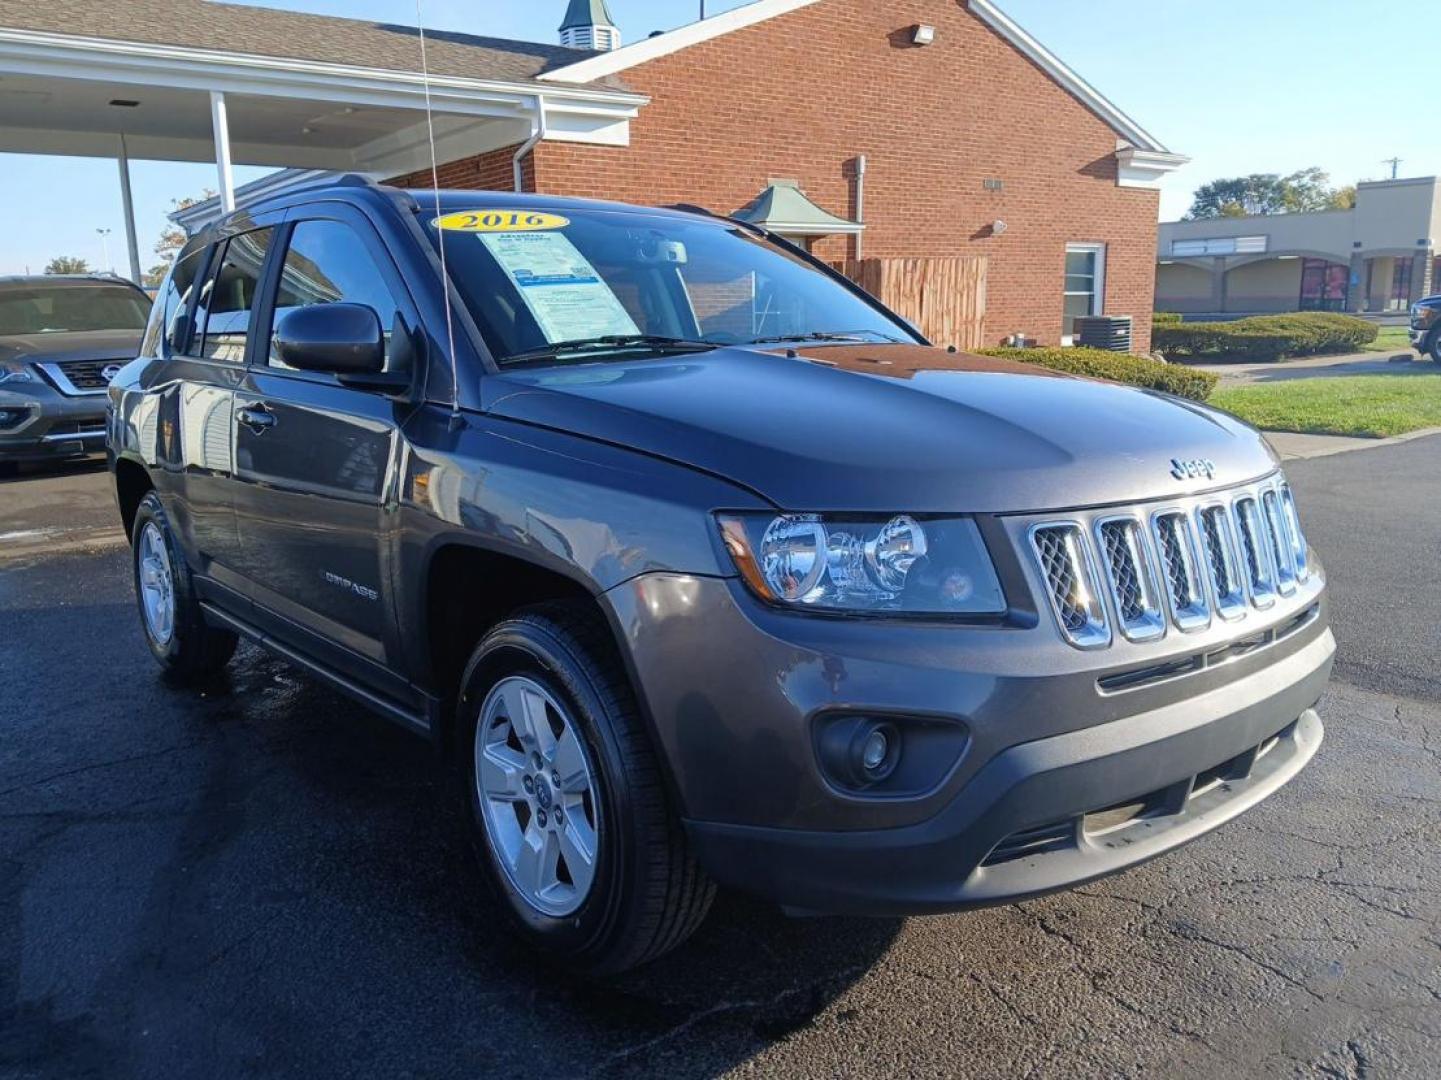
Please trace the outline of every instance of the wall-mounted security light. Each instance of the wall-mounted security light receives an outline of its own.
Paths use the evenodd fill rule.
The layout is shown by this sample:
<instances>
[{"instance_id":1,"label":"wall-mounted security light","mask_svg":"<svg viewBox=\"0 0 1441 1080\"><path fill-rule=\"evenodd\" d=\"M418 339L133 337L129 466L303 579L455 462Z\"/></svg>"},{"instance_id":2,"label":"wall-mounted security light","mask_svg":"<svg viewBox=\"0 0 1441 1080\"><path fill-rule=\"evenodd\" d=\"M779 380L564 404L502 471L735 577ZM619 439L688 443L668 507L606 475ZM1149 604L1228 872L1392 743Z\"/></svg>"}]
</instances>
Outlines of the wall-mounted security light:
<instances>
[{"instance_id":1,"label":"wall-mounted security light","mask_svg":"<svg viewBox=\"0 0 1441 1080\"><path fill-rule=\"evenodd\" d=\"M919 46L927 46L933 44L936 38L936 29L933 25L925 24L917 24L912 31L912 44Z\"/></svg>"},{"instance_id":2,"label":"wall-mounted security light","mask_svg":"<svg viewBox=\"0 0 1441 1080\"><path fill-rule=\"evenodd\" d=\"M1007 231L1008 227L1007 223L1003 220L998 219L992 223L992 231L993 235L1002 235Z\"/></svg>"}]
</instances>

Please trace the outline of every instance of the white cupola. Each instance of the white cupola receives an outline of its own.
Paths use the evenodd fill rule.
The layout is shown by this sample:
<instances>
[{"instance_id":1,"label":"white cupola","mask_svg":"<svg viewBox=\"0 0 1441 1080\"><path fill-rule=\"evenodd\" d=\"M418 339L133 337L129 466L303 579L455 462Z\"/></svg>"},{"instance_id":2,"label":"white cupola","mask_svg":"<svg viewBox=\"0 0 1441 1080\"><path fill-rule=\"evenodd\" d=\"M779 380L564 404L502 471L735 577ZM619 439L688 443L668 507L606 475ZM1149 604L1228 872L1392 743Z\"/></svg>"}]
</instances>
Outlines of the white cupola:
<instances>
[{"instance_id":1,"label":"white cupola","mask_svg":"<svg viewBox=\"0 0 1441 1080\"><path fill-rule=\"evenodd\" d=\"M608 51L617 49L622 45L620 32L609 14L605 0L570 0L566 15L560 27L560 44L568 48Z\"/></svg>"}]
</instances>

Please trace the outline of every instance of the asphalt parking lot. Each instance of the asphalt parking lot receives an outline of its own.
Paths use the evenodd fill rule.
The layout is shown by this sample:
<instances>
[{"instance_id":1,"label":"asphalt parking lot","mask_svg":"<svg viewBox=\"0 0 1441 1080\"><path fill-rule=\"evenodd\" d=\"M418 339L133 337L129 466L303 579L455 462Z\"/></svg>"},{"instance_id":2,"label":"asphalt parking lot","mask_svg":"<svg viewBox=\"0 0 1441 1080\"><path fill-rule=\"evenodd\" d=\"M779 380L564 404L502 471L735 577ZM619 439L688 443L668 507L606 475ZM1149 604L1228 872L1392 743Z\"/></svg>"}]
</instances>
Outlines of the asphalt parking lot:
<instances>
[{"instance_id":1,"label":"asphalt parking lot","mask_svg":"<svg viewBox=\"0 0 1441 1080\"><path fill-rule=\"evenodd\" d=\"M1441 598L1439 437L1288 465L1312 539L1329 565L1341 660L1321 710L1329 732L1317 761L1288 788L1237 822L1160 861L1073 893L974 914L908 921L788 920L762 904L724 896L703 931L684 949L613 984L592 984L551 971L508 943L448 812L429 748L248 646L225 685L204 693L169 688L159 677L138 635L125 550L111 532L103 471L0 482L0 1076L17 1077L632 1075L707 1076L718 1074L1048 1076L1437 1076L1441 1045Z\"/></svg>"}]
</instances>

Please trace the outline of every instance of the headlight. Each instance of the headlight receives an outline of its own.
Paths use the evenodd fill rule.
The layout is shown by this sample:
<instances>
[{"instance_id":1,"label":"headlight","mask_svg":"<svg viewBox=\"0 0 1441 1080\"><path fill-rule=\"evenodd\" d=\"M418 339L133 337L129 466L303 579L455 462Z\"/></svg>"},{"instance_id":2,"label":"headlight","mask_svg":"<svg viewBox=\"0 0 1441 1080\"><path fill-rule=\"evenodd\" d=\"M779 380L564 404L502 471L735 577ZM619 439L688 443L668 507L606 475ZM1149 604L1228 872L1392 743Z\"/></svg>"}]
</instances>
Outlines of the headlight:
<instances>
[{"instance_id":1,"label":"headlight","mask_svg":"<svg viewBox=\"0 0 1441 1080\"><path fill-rule=\"evenodd\" d=\"M721 514L721 535L747 586L763 600L786 607L839 612L891 612L945 615L993 614L1006 610L999 581L975 522L968 518L917 518L904 514L882 519L795 514Z\"/></svg>"},{"instance_id":2,"label":"headlight","mask_svg":"<svg viewBox=\"0 0 1441 1080\"><path fill-rule=\"evenodd\" d=\"M35 377L25 364L15 361L0 361L0 385L11 383L21 383L34 381Z\"/></svg>"}]
</instances>

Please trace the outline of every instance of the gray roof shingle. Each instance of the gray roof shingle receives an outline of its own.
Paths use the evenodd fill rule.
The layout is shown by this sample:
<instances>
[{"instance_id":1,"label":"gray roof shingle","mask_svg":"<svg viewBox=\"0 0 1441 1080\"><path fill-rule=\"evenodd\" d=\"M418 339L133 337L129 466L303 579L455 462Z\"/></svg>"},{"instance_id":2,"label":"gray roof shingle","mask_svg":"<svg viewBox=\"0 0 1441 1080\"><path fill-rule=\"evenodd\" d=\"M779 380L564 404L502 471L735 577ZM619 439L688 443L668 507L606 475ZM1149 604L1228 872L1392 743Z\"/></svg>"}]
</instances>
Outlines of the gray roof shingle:
<instances>
[{"instance_id":1,"label":"gray roof shingle","mask_svg":"<svg viewBox=\"0 0 1441 1080\"><path fill-rule=\"evenodd\" d=\"M0 27L79 36L406 71L420 71L419 37L413 26L314 15L201 0L0 0ZM426 34L428 66L431 74L512 82L530 82L542 73L593 56L590 51L434 29Z\"/></svg>"}]
</instances>

